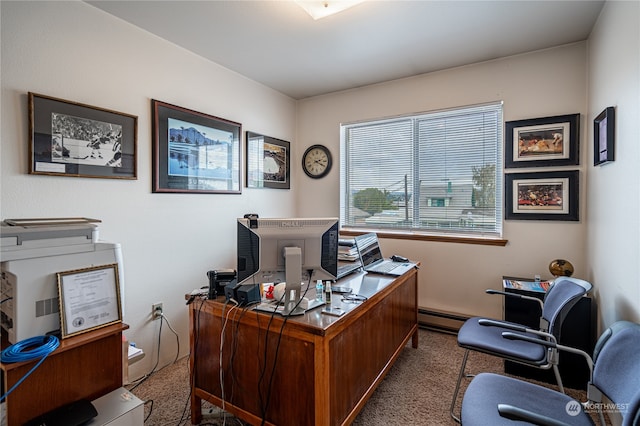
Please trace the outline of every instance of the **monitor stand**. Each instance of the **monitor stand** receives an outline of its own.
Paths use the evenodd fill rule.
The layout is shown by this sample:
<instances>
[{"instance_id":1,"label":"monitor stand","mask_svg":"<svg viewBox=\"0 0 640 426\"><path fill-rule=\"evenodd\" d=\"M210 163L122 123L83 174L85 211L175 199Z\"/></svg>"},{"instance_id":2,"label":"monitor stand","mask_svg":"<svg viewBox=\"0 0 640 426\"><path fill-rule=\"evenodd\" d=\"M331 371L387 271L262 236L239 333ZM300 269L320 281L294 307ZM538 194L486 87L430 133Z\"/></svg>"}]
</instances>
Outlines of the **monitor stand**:
<instances>
[{"instance_id":1,"label":"monitor stand","mask_svg":"<svg viewBox=\"0 0 640 426\"><path fill-rule=\"evenodd\" d=\"M285 288L284 307L282 315L286 316L293 315L304 315L305 309L301 306L302 257L302 253L300 247L284 247L285 269L285 276L286 284Z\"/></svg>"}]
</instances>

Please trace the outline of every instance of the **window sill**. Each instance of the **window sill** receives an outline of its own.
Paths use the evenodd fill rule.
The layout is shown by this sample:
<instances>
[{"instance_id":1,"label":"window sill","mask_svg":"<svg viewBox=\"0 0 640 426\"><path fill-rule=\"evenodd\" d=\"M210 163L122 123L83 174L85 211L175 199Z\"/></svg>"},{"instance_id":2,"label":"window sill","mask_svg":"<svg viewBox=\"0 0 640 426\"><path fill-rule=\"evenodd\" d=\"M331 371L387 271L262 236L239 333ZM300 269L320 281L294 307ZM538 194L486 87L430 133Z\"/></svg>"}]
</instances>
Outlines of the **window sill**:
<instances>
[{"instance_id":1,"label":"window sill","mask_svg":"<svg viewBox=\"0 0 640 426\"><path fill-rule=\"evenodd\" d=\"M340 230L340 234L346 236L356 236L368 232L376 232L379 238L397 239L404 240L429 241L452 243L497 246L506 246L509 240L493 238L486 238L458 236L434 235L427 234L396 231L396 232L391 231L369 230L341 228Z\"/></svg>"}]
</instances>

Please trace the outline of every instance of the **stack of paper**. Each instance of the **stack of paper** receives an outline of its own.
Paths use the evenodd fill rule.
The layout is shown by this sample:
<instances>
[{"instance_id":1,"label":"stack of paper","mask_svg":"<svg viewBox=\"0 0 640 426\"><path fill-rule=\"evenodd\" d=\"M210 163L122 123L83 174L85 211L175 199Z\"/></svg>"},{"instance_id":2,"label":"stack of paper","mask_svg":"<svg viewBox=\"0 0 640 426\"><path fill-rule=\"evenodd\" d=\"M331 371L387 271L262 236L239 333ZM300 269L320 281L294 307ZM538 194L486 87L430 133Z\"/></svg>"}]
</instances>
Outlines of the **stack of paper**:
<instances>
[{"instance_id":1,"label":"stack of paper","mask_svg":"<svg viewBox=\"0 0 640 426\"><path fill-rule=\"evenodd\" d=\"M353 239L339 239L338 256L338 260L349 261L354 261L358 260L358 252Z\"/></svg>"}]
</instances>

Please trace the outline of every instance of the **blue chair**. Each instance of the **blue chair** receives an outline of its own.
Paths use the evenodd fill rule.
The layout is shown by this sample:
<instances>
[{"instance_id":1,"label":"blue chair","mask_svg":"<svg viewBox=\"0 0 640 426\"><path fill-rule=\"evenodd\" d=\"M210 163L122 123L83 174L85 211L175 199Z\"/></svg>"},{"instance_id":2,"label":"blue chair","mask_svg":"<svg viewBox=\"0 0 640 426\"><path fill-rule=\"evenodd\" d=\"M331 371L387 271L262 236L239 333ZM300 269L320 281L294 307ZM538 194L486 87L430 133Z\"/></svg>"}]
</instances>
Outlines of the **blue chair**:
<instances>
[{"instance_id":1,"label":"blue chair","mask_svg":"<svg viewBox=\"0 0 640 426\"><path fill-rule=\"evenodd\" d=\"M465 349L459 374L450 409L450 414L455 421L460 422L460 418L454 413L456 403L461 383L463 377L472 377L464 373L470 351L477 351L526 365L544 369L553 369L555 378L562 393L564 390L558 368L559 354L556 348L543 346L536 343L522 340L511 340L503 338L503 333L507 331L522 334L534 334L536 340L547 341L557 343L560 338L560 334L563 322L571 308L577 303L579 299L591 290L592 285L584 280L568 277L561 277L556 279L545 295L543 301L536 298L514 293L487 290L487 293L532 300L540 303L542 311L539 328L535 330L520 324L478 317L469 318L459 330L457 340L459 346Z\"/></svg>"},{"instance_id":2,"label":"blue chair","mask_svg":"<svg viewBox=\"0 0 640 426\"><path fill-rule=\"evenodd\" d=\"M478 374L470 383L463 397L461 412L461 423L465 426L492 426L532 424L541 425L594 425L590 412L598 412L600 424L605 425L603 410L619 418L623 426L640 426L640 343L640 324L623 321L615 323L601 335L594 351L593 360L583 351L547 341L541 342L537 337L531 338L517 333L505 332L505 338L517 341L530 339L546 346L581 354L585 357L590 368L590 379L587 392L588 401L583 404L560 392L535 384L510 377L489 373Z\"/></svg>"}]
</instances>

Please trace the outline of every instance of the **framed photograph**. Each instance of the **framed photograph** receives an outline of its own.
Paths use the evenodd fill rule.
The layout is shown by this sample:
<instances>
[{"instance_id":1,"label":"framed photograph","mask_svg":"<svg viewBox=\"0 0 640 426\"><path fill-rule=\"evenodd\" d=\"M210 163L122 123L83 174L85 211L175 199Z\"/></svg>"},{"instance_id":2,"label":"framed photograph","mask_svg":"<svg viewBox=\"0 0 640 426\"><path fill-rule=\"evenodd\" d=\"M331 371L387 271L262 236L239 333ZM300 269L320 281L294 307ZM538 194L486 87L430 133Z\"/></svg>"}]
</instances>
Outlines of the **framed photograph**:
<instances>
[{"instance_id":1,"label":"framed photograph","mask_svg":"<svg viewBox=\"0 0 640 426\"><path fill-rule=\"evenodd\" d=\"M28 92L29 118L29 174L98 178L137 179L137 116Z\"/></svg>"},{"instance_id":2,"label":"framed photograph","mask_svg":"<svg viewBox=\"0 0 640 426\"><path fill-rule=\"evenodd\" d=\"M567 171L532 173L513 173L505 175L505 198L506 202L505 219L540 220L579 221L578 191L579 187L578 181L579 171Z\"/></svg>"},{"instance_id":3,"label":"framed photograph","mask_svg":"<svg viewBox=\"0 0 640 426\"><path fill-rule=\"evenodd\" d=\"M594 166L600 165L609 162L614 161L615 124L615 111L614 107L608 107L598 115L594 120Z\"/></svg>"},{"instance_id":4,"label":"framed photograph","mask_svg":"<svg viewBox=\"0 0 640 426\"><path fill-rule=\"evenodd\" d=\"M122 321L121 304L118 269L118 264L110 264L97 266L57 273L61 330L61 335L63 339Z\"/></svg>"},{"instance_id":5,"label":"framed photograph","mask_svg":"<svg viewBox=\"0 0 640 426\"><path fill-rule=\"evenodd\" d=\"M152 99L153 141L153 193L218 193L241 194L241 178L240 174L241 154L240 140L241 136L241 124Z\"/></svg>"},{"instance_id":6,"label":"framed photograph","mask_svg":"<svg viewBox=\"0 0 640 426\"><path fill-rule=\"evenodd\" d=\"M286 141L247 131L246 136L247 163L246 168L246 183L247 187L265 188L290 189L290 143Z\"/></svg>"},{"instance_id":7,"label":"framed photograph","mask_svg":"<svg viewBox=\"0 0 640 426\"><path fill-rule=\"evenodd\" d=\"M579 114L578 114L505 122L505 168L575 165L579 164Z\"/></svg>"}]
</instances>

